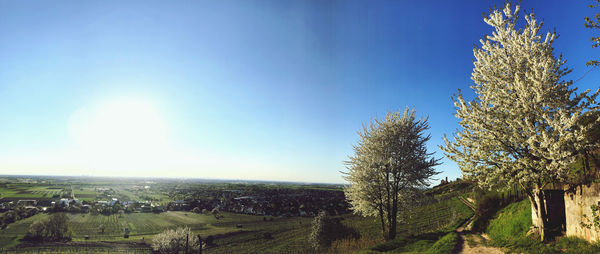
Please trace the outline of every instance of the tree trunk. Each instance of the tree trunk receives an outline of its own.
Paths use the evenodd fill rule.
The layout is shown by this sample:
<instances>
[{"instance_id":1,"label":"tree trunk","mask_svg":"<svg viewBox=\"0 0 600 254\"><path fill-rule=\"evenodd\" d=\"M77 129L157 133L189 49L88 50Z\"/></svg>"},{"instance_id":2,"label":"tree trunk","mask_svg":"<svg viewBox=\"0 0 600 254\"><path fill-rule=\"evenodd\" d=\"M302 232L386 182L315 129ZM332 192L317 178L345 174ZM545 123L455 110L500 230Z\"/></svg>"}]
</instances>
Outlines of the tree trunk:
<instances>
[{"instance_id":1,"label":"tree trunk","mask_svg":"<svg viewBox=\"0 0 600 254\"><path fill-rule=\"evenodd\" d=\"M395 239L396 235L397 214L397 199L392 206L393 206L392 211L391 221L389 225L389 230L388 239L391 240Z\"/></svg>"},{"instance_id":2,"label":"tree trunk","mask_svg":"<svg viewBox=\"0 0 600 254\"><path fill-rule=\"evenodd\" d=\"M398 210L398 194L399 190L397 185L396 185L391 189L393 190L392 195L393 193L392 202L392 208L391 215L392 213L391 219L392 219L389 226L389 234L388 236L390 240L391 240L395 239L396 235Z\"/></svg>"},{"instance_id":3,"label":"tree trunk","mask_svg":"<svg viewBox=\"0 0 600 254\"><path fill-rule=\"evenodd\" d=\"M381 222L382 232L382 238L385 239L386 239L386 235L385 222L383 210L383 209L380 205L379 209L379 213Z\"/></svg>"},{"instance_id":4,"label":"tree trunk","mask_svg":"<svg viewBox=\"0 0 600 254\"><path fill-rule=\"evenodd\" d=\"M538 232L539 232L541 241L546 241L547 219L547 213L545 205L545 199L543 190L537 187L533 191L533 197L534 199L532 205L537 215ZM531 197L530 200L531 203Z\"/></svg>"},{"instance_id":5,"label":"tree trunk","mask_svg":"<svg viewBox=\"0 0 600 254\"><path fill-rule=\"evenodd\" d=\"M389 241L393 239L394 238L390 238L391 234L392 227L392 216L391 209L386 209L388 210L387 219L387 224L388 222L387 228L387 232L386 241Z\"/></svg>"}]
</instances>

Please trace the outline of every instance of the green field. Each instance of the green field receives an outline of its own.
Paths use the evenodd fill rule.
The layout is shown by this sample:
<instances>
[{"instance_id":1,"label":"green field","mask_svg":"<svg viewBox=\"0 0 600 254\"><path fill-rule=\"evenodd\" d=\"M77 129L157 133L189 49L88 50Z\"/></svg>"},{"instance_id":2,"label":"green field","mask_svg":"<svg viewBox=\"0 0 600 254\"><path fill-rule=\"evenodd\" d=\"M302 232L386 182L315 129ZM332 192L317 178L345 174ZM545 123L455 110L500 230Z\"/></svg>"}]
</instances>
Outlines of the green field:
<instances>
[{"instance_id":1,"label":"green field","mask_svg":"<svg viewBox=\"0 0 600 254\"><path fill-rule=\"evenodd\" d=\"M22 199L33 198L51 198L55 195L60 195L66 191L62 187L49 185L19 184L4 184L0 186L0 198L16 199L18 198Z\"/></svg>"},{"instance_id":2,"label":"green field","mask_svg":"<svg viewBox=\"0 0 600 254\"><path fill-rule=\"evenodd\" d=\"M92 188L88 187L73 186L73 193L77 199L84 201L94 201L99 194L99 193Z\"/></svg>"}]
</instances>

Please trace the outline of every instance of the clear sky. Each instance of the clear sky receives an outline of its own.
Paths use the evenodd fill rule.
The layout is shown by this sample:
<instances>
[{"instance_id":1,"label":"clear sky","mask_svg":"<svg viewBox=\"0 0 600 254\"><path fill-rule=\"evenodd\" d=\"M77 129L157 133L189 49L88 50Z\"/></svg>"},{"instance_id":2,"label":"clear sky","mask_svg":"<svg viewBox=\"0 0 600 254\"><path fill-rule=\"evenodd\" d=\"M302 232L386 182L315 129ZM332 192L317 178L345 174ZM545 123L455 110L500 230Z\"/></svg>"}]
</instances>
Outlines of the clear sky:
<instances>
[{"instance_id":1,"label":"clear sky","mask_svg":"<svg viewBox=\"0 0 600 254\"><path fill-rule=\"evenodd\" d=\"M472 45L492 30L481 20L490 5L502 5L503 1L286 1L0 1L0 174L155 176L329 182L342 183L343 162L351 153L362 124L389 111L401 110L408 106L416 109L419 116L429 116L432 139L428 146L439 158L444 156L438 148L444 133L450 134L458 127L450 97L461 88L471 98ZM558 53L563 53L574 70L568 78L576 80L588 70L584 63L592 57L599 57L600 50L591 48L590 37L594 34L583 26L583 17L595 14L587 5L590 1L541 1L523 0L522 8L534 11L545 23L545 30L556 29L561 36L555 44ZM594 70L575 85L582 89L598 89L599 70ZM444 158L439 177L460 178L458 166Z\"/></svg>"}]
</instances>

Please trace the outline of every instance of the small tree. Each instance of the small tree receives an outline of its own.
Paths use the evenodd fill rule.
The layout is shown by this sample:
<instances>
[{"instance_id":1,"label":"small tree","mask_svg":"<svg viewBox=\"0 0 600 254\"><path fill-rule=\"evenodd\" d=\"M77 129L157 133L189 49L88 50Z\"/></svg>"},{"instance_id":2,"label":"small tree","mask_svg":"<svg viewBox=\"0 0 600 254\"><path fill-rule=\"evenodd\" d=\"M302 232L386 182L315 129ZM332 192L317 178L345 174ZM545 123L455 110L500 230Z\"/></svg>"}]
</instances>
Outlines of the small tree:
<instances>
[{"instance_id":1,"label":"small tree","mask_svg":"<svg viewBox=\"0 0 600 254\"><path fill-rule=\"evenodd\" d=\"M30 240L43 241L62 241L71 239L71 233L68 227L68 217L63 213L58 213L49 217L47 220L37 221L31 224L29 230L24 238Z\"/></svg>"},{"instance_id":2,"label":"small tree","mask_svg":"<svg viewBox=\"0 0 600 254\"><path fill-rule=\"evenodd\" d=\"M388 240L394 239L396 235L396 228L399 213L405 210L414 200L416 188L429 185L429 178L438 173L432 168L439 165L439 159L432 158L433 153L427 153L426 142L430 139L430 135L426 135L425 131L429 129L427 118L416 120L415 111L407 109L403 112L387 113L384 119L380 120L376 119L370 121L369 125L363 127L363 131L359 133L360 141L354 148L354 154L346 164L348 169L345 178L351 185L345 189L345 193L355 213L365 216L374 216L379 219L383 236Z\"/></svg>"},{"instance_id":3,"label":"small tree","mask_svg":"<svg viewBox=\"0 0 600 254\"><path fill-rule=\"evenodd\" d=\"M471 87L477 95L473 101L465 101L459 90L458 98L453 98L462 130L457 132L452 142L445 137L445 146L441 148L449 158L458 163L465 177L476 180L480 186L490 188L507 188L518 184L528 196L533 209L537 216L537 222L541 240L545 240L545 235L548 211L544 202L544 188L547 184L565 180L570 166L580 151L590 149L591 143L585 141L585 135L593 124L583 125L578 124L581 116L598 108L595 101L599 91L588 97L588 91L578 95L572 87L572 81L561 80L571 71L562 65L566 64L562 57L555 58L553 50L553 43L557 35L553 33L547 33L545 38L539 34L542 24L538 23L533 13L525 16L525 26L520 29L516 28L520 13L518 4L514 10L508 2L503 10L495 9L483 20L495 29L493 34L481 40L482 47L473 49L475 57L472 79L476 85Z\"/></svg>"},{"instance_id":4,"label":"small tree","mask_svg":"<svg viewBox=\"0 0 600 254\"><path fill-rule=\"evenodd\" d=\"M190 252L198 252L202 248L200 243L196 235L195 236L187 226L183 228L178 228L174 230L170 229L156 235L152 242L152 249L158 253L185 253L185 251Z\"/></svg>"},{"instance_id":5,"label":"small tree","mask_svg":"<svg viewBox=\"0 0 600 254\"><path fill-rule=\"evenodd\" d=\"M70 239L71 236L68 225L68 217L63 213L58 213L51 216L46 223L46 229L48 233L48 237L50 240L57 241L68 239Z\"/></svg>"}]
</instances>

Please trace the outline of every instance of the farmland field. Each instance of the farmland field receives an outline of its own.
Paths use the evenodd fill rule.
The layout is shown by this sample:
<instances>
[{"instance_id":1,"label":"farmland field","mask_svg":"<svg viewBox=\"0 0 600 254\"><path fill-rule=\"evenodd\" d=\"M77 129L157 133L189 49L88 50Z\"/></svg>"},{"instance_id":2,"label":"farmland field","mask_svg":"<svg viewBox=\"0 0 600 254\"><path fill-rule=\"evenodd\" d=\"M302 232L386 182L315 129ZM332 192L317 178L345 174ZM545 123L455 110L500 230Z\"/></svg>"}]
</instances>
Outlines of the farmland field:
<instances>
[{"instance_id":1,"label":"farmland field","mask_svg":"<svg viewBox=\"0 0 600 254\"><path fill-rule=\"evenodd\" d=\"M22 184L4 184L0 186L0 198L5 199L17 199L40 198L52 198L56 195L60 195L59 196L65 192L64 188L50 185L44 185Z\"/></svg>"}]
</instances>

